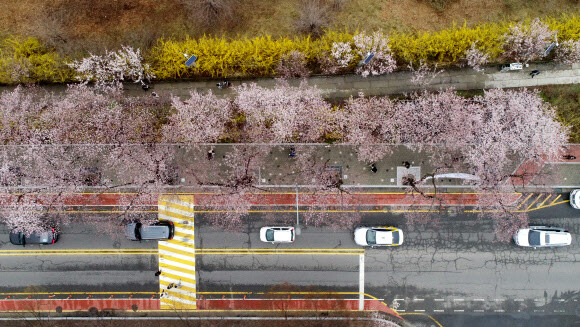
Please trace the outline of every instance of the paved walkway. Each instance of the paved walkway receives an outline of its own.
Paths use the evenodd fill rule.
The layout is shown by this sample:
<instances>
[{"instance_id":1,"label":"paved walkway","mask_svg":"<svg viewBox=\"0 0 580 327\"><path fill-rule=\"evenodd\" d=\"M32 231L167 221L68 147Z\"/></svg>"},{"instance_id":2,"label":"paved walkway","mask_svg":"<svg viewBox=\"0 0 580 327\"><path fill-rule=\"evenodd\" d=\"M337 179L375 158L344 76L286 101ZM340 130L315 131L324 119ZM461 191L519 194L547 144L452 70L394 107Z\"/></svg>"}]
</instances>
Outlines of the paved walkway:
<instances>
[{"instance_id":1,"label":"paved walkway","mask_svg":"<svg viewBox=\"0 0 580 327\"><path fill-rule=\"evenodd\" d=\"M411 82L412 73L408 71L400 71L390 74L381 76L364 78L358 75L318 76L308 78L308 83L316 86L322 90L325 97L330 98L357 96L359 92L363 92L367 95L376 95L401 94L407 92L425 90L437 90L451 88L458 90L523 87L532 87L544 85L565 84L580 84L580 63L569 65L559 65L552 63L543 64L532 64L520 71L500 72L499 65L488 67L482 72L478 72L470 68L450 68L433 78L427 86L419 86ZM234 93L231 89L219 90L216 86L216 80L208 80L204 81L156 82L152 89L159 94L165 94L169 93L186 98L191 90L206 91L211 89L216 95L223 97L229 96ZM265 87L273 87L276 83L276 79L272 78L256 78L258 79L232 80L234 86L243 82L248 83L252 82ZM125 86L129 94L136 95L149 94L140 89L140 85L126 83ZM536 69L542 73L532 79L528 73ZM300 85L300 79L289 80L291 85Z\"/></svg>"}]
</instances>

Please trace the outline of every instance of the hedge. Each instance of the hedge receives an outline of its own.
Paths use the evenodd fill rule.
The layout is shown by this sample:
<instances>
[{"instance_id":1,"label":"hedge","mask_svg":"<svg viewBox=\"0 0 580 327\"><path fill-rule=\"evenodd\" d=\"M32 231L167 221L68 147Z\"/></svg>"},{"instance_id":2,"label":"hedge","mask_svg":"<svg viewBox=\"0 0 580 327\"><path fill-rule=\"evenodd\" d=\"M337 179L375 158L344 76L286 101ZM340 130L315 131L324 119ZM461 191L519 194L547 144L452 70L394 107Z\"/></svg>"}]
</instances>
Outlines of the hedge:
<instances>
[{"instance_id":1,"label":"hedge","mask_svg":"<svg viewBox=\"0 0 580 327\"><path fill-rule=\"evenodd\" d=\"M299 36L273 39L269 36L251 38L235 39L207 36L197 39L186 38L185 40L161 39L150 49L145 50L145 61L150 64L158 80L206 77L239 77L274 76L279 57L295 49L304 53L309 67L316 73L320 71L317 58L329 55L333 43L350 41L356 32L330 30L317 40L306 36ZM417 63L421 61L443 65L457 64L473 42L477 42L477 47L490 55L491 62L499 62L503 36L508 30L510 25L517 22L502 22L494 24L486 24L471 28L456 25L449 29L433 32L406 34L396 33L390 35L390 44L398 64L403 67L410 63ZM68 82L73 80L73 72L64 64L69 58L62 58L54 50L45 47L36 39L30 38L24 39L10 38L3 40L0 49L0 83L45 82ZM558 32L558 41L580 40L580 17L572 15L564 15L558 18L548 17L541 20ZM198 56L197 66L189 68L184 65L184 54ZM14 73L14 68L23 67L28 69L24 75Z\"/></svg>"}]
</instances>

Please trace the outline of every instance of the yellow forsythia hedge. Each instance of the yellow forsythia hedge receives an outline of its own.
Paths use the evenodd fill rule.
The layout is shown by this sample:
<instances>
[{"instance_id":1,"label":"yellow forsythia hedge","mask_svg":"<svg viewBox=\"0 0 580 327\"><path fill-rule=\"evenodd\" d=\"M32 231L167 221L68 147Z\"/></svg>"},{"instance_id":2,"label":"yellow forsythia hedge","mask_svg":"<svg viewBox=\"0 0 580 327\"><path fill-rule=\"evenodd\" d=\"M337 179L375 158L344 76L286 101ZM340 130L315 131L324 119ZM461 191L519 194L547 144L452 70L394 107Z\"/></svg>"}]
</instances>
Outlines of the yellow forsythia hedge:
<instances>
[{"instance_id":1,"label":"yellow forsythia hedge","mask_svg":"<svg viewBox=\"0 0 580 327\"><path fill-rule=\"evenodd\" d=\"M294 50L304 53L309 67L317 73L319 57L329 56L333 42L349 42L356 32L329 30L320 38L315 40L305 36L273 39L269 36L252 38L234 39L207 36L197 39L174 40L160 39L154 47L144 51L146 62L150 64L158 80L202 77L235 77L270 76L274 74L279 58L284 54ZM455 63L462 58L473 42L477 42L477 47L490 55L491 62L497 61L500 54L503 36L514 22L481 25L474 28L459 26L433 33L390 34L390 44L398 64L402 66L421 61L446 65ZM38 40L31 38L26 39L11 38L0 41L0 83L55 82L73 81L73 73L65 64L66 60L53 51L44 47ZM565 15L558 18L549 17L541 20L558 32L559 41L570 40L580 40L580 17L572 15ZM184 65L184 53L198 56L197 66L189 68Z\"/></svg>"},{"instance_id":2,"label":"yellow forsythia hedge","mask_svg":"<svg viewBox=\"0 0 580 327\"><path fill-rule=\"evenodd\" d=\"M52 50L45 47L35 38L8 38L0 41L0 83L8 84L23 83L35 83L44 82L55 83L69 81L73 79L73 71L68 68L65 63L65 59Z\"/></svg>"}]
</instances>

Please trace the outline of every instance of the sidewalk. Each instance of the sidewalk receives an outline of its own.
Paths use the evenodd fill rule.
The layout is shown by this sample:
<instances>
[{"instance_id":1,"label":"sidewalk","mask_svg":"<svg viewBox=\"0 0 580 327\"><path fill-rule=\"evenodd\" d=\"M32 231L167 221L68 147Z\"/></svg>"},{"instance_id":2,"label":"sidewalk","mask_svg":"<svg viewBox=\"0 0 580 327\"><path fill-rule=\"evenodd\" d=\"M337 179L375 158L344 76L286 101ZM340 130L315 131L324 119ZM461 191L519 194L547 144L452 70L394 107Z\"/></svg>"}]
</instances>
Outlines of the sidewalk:
<instances>
[{"instance_id":1,"label":"sidewalk","mask_svg":"<svg viewBox=\"0 0 580 327\"><path fill-rule=\"evenodd\" d=\"M499 65L489 66L482 72L478 72L470 68L448 68L434 78L426 87L416 85L411 82L412 73L408 71L399 71L385 75L364 78L358 75L317 76L306 79L310 85L315 85L323 91L323 96L327 98L340 98L352 96L357 96L359 92L364 92L365 95L376 96L407 93L416 91L429 90L436 91L442 89L452 88L458 90L488 89L493 88L534 87L543 85L574 84L580 83L580 63L569 65L558 65L554 63L542 63L540 64L532 64L521 71L500 72ZM219 97L227 97L233 94L232 89L219 90L216 86L216 80L208 80L206 81L183 81L154 83L153 88L157 94L171 94L181 97L188 97L191 90L195 90L203 92L210 90ZM257 79L231 80L234 86L244 83L255 83L264 87L272 87L277 83L275 78L255 78ZM138 85L126 83L125 88L128 95L149 95ZM298 86L302 80L298 79L288 80L291 85ZM539 70L541 74L533 78L528 75L533 70Z\"/></svg>"}]
</instances>

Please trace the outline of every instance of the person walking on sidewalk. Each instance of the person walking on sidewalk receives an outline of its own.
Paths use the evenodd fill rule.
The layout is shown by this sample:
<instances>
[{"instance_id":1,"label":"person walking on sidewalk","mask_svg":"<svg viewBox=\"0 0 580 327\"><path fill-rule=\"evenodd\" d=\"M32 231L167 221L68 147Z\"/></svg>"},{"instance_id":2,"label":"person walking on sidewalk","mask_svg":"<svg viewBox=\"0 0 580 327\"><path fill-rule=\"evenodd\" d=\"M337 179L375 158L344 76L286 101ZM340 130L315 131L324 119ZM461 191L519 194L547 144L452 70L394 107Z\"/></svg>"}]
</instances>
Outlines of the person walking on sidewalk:
<instances>
[{"instance_id":1,"label":"person walking on sidewalk","mask_svg":"<svg viewBox=\"0 0 580 327\"><path fill-rule=\"evenodd\" d=\"M535 70L531 71L529 75L530 75L533 79L535 75L536 76L540 74L540 71L538 70Z\"/></svg>"}]
</instances>

